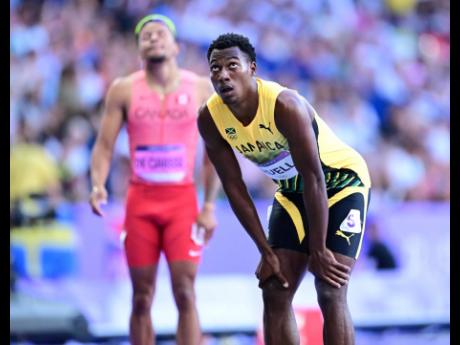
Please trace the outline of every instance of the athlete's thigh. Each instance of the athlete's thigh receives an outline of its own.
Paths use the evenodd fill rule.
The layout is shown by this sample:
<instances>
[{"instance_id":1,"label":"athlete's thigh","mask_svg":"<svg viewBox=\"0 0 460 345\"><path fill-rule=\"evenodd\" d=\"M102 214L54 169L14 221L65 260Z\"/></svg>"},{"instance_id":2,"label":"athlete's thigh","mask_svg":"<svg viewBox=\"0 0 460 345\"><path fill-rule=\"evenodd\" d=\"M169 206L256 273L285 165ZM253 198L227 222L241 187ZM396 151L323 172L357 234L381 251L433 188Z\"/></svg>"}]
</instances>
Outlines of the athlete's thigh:
<instances>
[{"instance_id":1,"label":"athlete's thigh","mask_svg":"<svg viewBox=\"0 0 460 345\"><path fill-rule=\"evenodd\" d=\"M305 228L306 219L303 214L302 209L299 205L298 198L299 195L292 194L284 195L286 194L276 193L271 209L268 222L268 242L273 249L280 261L281 269L293 290L296 290L306 271L308 260L307 248L308 250Z\"/></svg>"},{"instance_id":2,"label":"athlete's thigh","mask_svg":"<svg viewBox=\"0 0 460 345\"><path fill-rule=\"evenodd\" d=\"M328 249L335 253L340 262L345 264L352 265L359 255L361 248L364 234L369 195L369 188L361 187L347 187L335 195L333 198L329 199L329 219L326 245Z\"/></svg>"},{"instance_id":3,"label":"athlete's thigh","mask_svg":"<svg viewBox=\"0 0 460 345\"><path fill-rule=\"evenodd\" d=\"M280 262L280 267L281 271L288 281L291 290L295 292L300 284L306 272L307 267L308 263L308 254L288 249L279 248L275 248L274 251L278 258Z\"/></svg>"},{"instance_id":4,"label":"athlete's thigh","mask_svg":"<svg viewBox=\"0 0 460 345\"><path fill-rule=\"evenodd\" d=\"M126 212L124 224L123 241L127 260L129 268L142 267L155 265L159 262L161 241L160 230L154 219L152 211L155 207L150 199L145 197L142 188L136 187L129 187L126 202Z\"/></svg>"},{"instance_id":5,"label":"athlete's thigh","mask_svg":"<svg viewBox=\"0 0 460 345\"><path fill-rule=\"evenodd\" d=\"M307 221L303 204L301 193L283 193L277 192L273 201L268 221L268 241L271 247L275 249L286 249L303 254L308 254Z\"/></svg>"},{"instance_id":6,"label":"athlete's thigh","mask_svg":"<svg viewBox=\"0 0 460 345\"><path fill-rule=\"evenodd\" d=\"M330 205L326 244L327 248L333 251L338 261L352 267L359 254L363 236L369 196L369 188L361 187L347 187L328 201ZM308 253L308 239L309 233L307 217L302 193L281 193L277 192L275 196L269 220L269 242L273 248L281 248L290 249L302 253Z\"/></svg>"},{"instance_id":7,"label":"athlete's thigh","mask_svg":"<svg viewBox=\"0 0 460 345\"><path fill-rule=\"evenodd\" d=\"M183 289L193 288L198 267L197 263L190 261L173 261L168 263L173 291L177 291Z\"/></svg>"},{"instance_id":8,"label":"athlete's thigh","mask_svg":"<svg viewBox=\"0 0 460 345\"><path fill-rule=\"evenodd\" d=\"M197 231L196 222L198 211L198 207L195 192L185 190L179 199L174 202L175 206L171 208L171 214L168 218L168 221L163 230L162 235L162 247L165 254L166 258L169 263L179 261L188 261L196 264L200 261L204 239L204 233L199 234Z\"/></svg>"},{"instance_id":9,"label":"athlete's thigh","mask_svg":"<svg viewBox=\"0 0 460 345\"><path fill-rule=\"evenodd\" d=\"M139 294L153 298L153 295L155 290L157 271L158 265L149 265L151 266L135 267L131 267L129 270L132 286L134 294Z\"/></svg>"}]
</instances>

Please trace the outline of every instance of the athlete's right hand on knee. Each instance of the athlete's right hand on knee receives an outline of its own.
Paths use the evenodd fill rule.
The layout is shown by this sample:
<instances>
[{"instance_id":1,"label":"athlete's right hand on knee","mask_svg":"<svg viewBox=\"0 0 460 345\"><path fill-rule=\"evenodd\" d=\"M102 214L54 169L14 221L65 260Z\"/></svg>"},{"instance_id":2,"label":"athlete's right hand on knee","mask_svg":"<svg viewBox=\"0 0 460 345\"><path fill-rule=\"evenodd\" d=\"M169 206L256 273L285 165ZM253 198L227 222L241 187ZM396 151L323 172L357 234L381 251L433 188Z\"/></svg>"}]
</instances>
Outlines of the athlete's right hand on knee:
<instances>
[{"instance_id":1,"label":"athlete's right hand on knee","mask_svg":"<svg viewBox=\"0 0 460 345\"><path fill-rule=\"evenodd\" d=\"M94 186L92 189L89 202L92 209L93 213L99 216L104 216L104 213L102 212L101 205L106 204L107 204L107 200L108 194L104 186L100 187Z\"/></svg>"},{"instance_id":2,"label":"athlete's right hand on knee","mask_svg":"<svg viewBox=\"0 0 460 345\"><path fill-rule=\"evenodd\" d=\"M289 284L287 280L281 271L280 267L280 263L278 258L274 252L270 252L262 254L262 256L258 266L256 270L256 276L259 280L259 287L261 288L267 280L271 277L275 276L280 282L284 288L288 288Z\"/></svg>"},{"instance_id":3,"label":"athlete's right hand on knee","mask_svg":"<svg viewBox=\"0 0 460 345\"><path fill-rule=\"evenodd\" d=\"M339 288L347 283L349 279L350 268L336 260L333 254L330 250L326 248L325 250L311 251L309 259L309 266L310 272L312 272L314 276L323 280L335 287Z\"/></svg>"}]
</instances>

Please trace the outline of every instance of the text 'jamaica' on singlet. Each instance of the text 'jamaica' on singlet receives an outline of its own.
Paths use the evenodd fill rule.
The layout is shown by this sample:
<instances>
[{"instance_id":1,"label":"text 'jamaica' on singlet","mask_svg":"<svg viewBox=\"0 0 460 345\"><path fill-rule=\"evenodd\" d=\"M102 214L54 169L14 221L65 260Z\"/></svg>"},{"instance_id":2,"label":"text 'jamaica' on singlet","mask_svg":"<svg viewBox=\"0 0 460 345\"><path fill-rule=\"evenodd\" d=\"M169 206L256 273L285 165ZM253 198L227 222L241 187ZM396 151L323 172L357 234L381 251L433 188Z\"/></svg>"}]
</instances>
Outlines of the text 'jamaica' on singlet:
<instances>
[{"instance_id":1,"label":"text 'jamaica' on singlet","mask_svg":"<svg viewBox=\"0 0 460 345\"><path fill-rule=\"evenodd\" d=\"M279 191L294 192L302 192L304 188L303 180L296 169L291 156L287 140L276 128L274 117L275 106L277 97L286 88L274 82L257 79L259 102L257 113L249 125L245 126L235 117L229 108L225 105L220 97L215 93L207 100L207 105L214 122L222 137L236 150L245 157L255 163L263 173L273 179L279 185ZM317 114L313 108L309 106L314 115L312 124L315 134L329 198L345 187L354 186L363 186L370 187L370 178L365 161L357 152L340 140Z\"/></svg>"}]
</instances>

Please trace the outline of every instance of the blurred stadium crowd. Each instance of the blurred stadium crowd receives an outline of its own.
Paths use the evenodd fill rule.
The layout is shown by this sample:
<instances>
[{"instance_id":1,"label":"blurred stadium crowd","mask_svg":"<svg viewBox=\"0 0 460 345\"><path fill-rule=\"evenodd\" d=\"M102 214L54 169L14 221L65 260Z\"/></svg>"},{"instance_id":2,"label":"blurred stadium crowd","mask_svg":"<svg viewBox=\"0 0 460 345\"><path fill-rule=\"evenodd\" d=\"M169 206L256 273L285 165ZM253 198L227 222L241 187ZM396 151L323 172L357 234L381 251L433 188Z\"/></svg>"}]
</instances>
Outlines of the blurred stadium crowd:
<instances>
[{"instance_id":1,"label":"blurred stadium crowd","mask_svg":"<svg viewBox=\"0 0 460 345\"><path fill-rule=\"evenodd\" d=\"M64 0L32 1L10 0L10 59L11 73L10 84L11 202L34 195L48 194L52 201L86 201L90 190L88 174L91 150L99 125L105 91L114 79L140 68L133 28L139 18L153 11L167 14L176 22L181 50L180 65L202 74L208 74L206 50L210 42L222 32L238 32L249 36L256 48L259 76L299 90L343 140L362 153L370 168L373 185L373 202L416 200L448 200L450 196L450 9L448 0L391 0L383 1L345 0L228 0L217 2L210 0L133 1L119 0ZM122 199L126 186L129 169L126 133L122 132L113 159L113 167L108 186L113 197ZM246 165L252 193L256 196L269 196L274 185Z\"/></svg>"}]
</instances>

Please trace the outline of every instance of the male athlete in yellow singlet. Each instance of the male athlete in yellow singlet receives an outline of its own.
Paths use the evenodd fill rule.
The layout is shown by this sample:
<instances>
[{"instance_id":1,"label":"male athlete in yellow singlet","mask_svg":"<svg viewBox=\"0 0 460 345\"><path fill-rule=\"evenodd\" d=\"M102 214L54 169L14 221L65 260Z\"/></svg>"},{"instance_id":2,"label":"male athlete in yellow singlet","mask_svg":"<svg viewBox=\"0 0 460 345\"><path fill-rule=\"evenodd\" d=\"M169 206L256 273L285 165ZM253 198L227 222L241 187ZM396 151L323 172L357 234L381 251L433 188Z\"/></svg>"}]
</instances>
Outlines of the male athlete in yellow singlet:
<instances>
[{"instance_id":1,"label":"male athlete in yellow singlet","mask_svg":"<svg viewBox=\"0 0 460 345\"><path fill-rule=\"evenodd\" d=\"M300 344L291 303L295 293L308 267L314 275L318 300L324 319L323 337L326 345L354 345L354 330L347 303L347 287L351 272L361 248L370 188L370 179L365 162L359 154L339 140L317 114L307 100L295 91L275 83L255 77L256 55L253 47L246 37L234 34L226 34L218 37L209 47L207 55L212 83L216 92L201 109L198 122L200 132L205 141L207 152L218 173L233 210L261 253L261 258L256 274L263 292L264 310L264 336L266 345L279 345ZM269 233L267 239L242 177L242 173L235 157L234 149L252 161L278 184L269 221Z\"/></svg>"}]
</instances>

